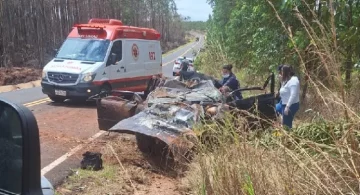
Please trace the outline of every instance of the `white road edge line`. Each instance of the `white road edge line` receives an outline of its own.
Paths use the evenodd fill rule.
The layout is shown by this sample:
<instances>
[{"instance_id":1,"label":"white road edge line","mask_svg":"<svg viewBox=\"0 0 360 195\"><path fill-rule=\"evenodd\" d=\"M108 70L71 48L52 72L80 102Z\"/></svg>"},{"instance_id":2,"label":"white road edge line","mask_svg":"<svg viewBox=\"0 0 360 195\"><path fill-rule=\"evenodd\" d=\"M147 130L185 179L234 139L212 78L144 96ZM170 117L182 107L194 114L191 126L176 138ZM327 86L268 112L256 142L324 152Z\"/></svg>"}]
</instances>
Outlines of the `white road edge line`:
<instances>
[{"instance_id":1,"label":"white road edge line","mask_svg":"<svg viewBox=\"0 0 360 195\"><path fill-rule=\"evenodd\" d=\"M44 175L62 163L74 154L80 150L84 148L84 146L90 143L94 140L96 139L105 133L107 131L101 131L90 137L87 141L87 143L83 144L81 144L72 149L67 153L62 156L51 163L45 167L41 169L41 175Z\"/></svg>"},{"instance_id":2,"label":"white road edge line","mask_svg":"<svg viewBox=\"0 0 360 195\"><path fill-rule=\"evenodd\" d=\"M90 143L105 133L107 131L100 131L88 139L86 144L81 144L72 149L68 152L51 163L45 167L41 169L41 175L43 175L43 176L65 161L66 160L80 150L84 148L84 146ZM186 54L186 53L199 44L200 40L199 41L187 50L182 55ZM168 62L165 66L171 63L172 62Z\"/></svg>"}]
</instances>

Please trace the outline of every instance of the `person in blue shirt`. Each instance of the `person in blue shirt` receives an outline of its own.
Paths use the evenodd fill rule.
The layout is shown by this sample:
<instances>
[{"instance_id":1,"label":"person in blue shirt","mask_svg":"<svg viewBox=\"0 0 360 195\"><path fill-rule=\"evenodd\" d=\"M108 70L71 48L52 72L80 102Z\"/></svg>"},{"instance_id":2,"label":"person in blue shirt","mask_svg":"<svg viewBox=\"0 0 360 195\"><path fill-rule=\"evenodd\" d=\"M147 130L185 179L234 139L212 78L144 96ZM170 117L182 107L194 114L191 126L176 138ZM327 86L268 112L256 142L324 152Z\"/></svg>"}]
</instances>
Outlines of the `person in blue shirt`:
<instances>
[{"instance_id":1,"label":"person in blue shirt","mask_svg":"<svg viewBox=\"0 0 360 195\"><path fill-rule=\"evenodd\" d=\"M278 115L282 115L282 103L279 91L278 91L277 95L276 93L276 98L278 101L278 103L276 105L276 112ZM280 82L279 82L280 84L279 89L280 91L280 89L282 85L281 72L281 68L282 70L283 65L279 65L278 68L278 77Z\"/></svg>"},{"instance_id":2,"label":"person in blue shirt","mask_svg":"<svg viewBox=\"0 0 360 195\"><path fill-rule=\"evenodd\" d=\"M230 64L226 65L224 65L222 69L222 73L223 77L222 78L217 84L217 88L223 93L229 92L240 89L240 84L236 77L233 73L232 70L233 66ZM233 92L236 99L242 99L242 95L240 91Z\"/></svg>"}]
</instances>

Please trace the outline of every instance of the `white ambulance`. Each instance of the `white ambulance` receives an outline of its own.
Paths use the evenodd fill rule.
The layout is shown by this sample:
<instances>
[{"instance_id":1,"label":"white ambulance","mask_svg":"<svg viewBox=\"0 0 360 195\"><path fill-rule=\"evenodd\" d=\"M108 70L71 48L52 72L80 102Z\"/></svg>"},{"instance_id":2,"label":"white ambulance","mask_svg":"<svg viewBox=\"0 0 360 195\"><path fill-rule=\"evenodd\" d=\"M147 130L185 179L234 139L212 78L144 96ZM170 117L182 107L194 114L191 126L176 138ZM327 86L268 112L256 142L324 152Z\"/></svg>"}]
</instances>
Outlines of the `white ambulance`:
<instances>
[{"instance_id":1,"label":"white ambulance","mask_svg":"<svg viewBox=\"0 0 360 195\"><path fill-rule=\"evenodd\" d=\"M41 84L43 93L48 95L50 99L56 102L62 102L67 99L85 99L102 91L109 91L115 89L138 92L142 92L146 90L148 84L154 76L162 76L162 52L160 44L160 33L153 29L129 26L125 26L120 20L110 19L92 19L86 24L75 25L57 53L54 59L49 62L43 69L42 80Z\"/></svg>"}]
</instances>

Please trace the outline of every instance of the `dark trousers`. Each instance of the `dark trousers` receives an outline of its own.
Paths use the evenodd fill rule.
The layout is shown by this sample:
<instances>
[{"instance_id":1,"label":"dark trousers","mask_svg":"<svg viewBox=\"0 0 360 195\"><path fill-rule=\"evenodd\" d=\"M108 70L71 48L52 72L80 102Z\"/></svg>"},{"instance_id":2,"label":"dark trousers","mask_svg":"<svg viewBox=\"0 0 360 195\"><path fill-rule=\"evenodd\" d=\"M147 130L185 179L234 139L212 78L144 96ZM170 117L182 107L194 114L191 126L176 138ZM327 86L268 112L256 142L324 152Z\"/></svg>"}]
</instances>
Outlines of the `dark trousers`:
<instances>
[{"instance_id":1,"label":"dark trousers","mask_svg":"<svg viewBox=\"0 0 360 195\"><path fill-rule=\"evenodd\" d=\"M296 113L299 109L299 103L295 103L290 106L288 114L286 116L284 112L286 105L282 105L282 115L283 119L282 122L283 120L283 125L286 126L291 129L292 127L293 120Z\"/></svg>"}]
</instances>

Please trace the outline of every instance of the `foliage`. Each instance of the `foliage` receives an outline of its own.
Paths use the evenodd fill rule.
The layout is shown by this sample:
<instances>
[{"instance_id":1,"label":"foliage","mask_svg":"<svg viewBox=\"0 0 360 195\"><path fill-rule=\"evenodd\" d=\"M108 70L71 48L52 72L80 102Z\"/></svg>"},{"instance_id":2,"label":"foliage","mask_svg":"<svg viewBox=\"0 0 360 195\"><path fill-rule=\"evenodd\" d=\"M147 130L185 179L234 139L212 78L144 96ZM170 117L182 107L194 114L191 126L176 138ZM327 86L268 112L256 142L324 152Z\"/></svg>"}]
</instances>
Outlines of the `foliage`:
<instances>
[{"instance_id":1,"label":"foliage","mask_svg":"<svg viewBox=\"0 0 360 195\"><path fill-rule=\"evenodd\" d=\"M215 151L212 143L199 143L199 154L188 176L189 188L196 194L359 194L360 150L359 143L359 115L357 91L359 85L348 88L349 84L356 84L354 77L359 74L353 71L353 64L359 61L359 19L360 1L352 0L244 0L208 0L214 11L208 22L207 38L205 52L200 55L196 64L200 69L206 71L219 68L219 64L228 62L236 64L236 71L247 72L247 77L256 83L256 75L263 75L281 63L294 65L300 77L301 88L305 98L301 98L301 108L296 117L296 127L289 132L277 126L276 121L272 129L249 132L243 121L223 122L218 126L202 126L200 132L215 132ZM306 124L304 118L309 118L309 113L302 111L308 108L314 110L317 115ZM307 89L313 93L306 94Z\"/></svg>"},{"instance_id":2,"label":"foliage","mask_svg":"<svg viewBox=\"0 0 360 195\"><path fill-rule=\"evenodd\" d=\"M272 69L279 64L286 63L290 64L305 73L305 69L301 67L301 63L305 63L308 72L314 71L320 62L313 59L311 46L319 47L319 43L315 39L326 38L321 41L327 41L331 42L334 54L338 56L342 65L342 70L345 74L345 79L349 84L353 65L360 60L360 46L358 43L360 39L359 25L360 25L360 0L342 0L338 1L320 0L215 0L208 0L213 7L213 17L209 19L208 41L212 42L216 41L220 43L229 57L239 68L246 69L259 73ZM315 33L319 37L314 37Z\"/></svg>"},{"instance_id":3,"label":"foliage","mask_svg":"<svg viewBox=\"0 0 360 195\"><path fill-rule=\"evenodd\" d=\"M206 31L206 22L202 21L183 21L183 25L185 30L188 31L192 30L199 31Z\"/></svg>"}]
</instances>

